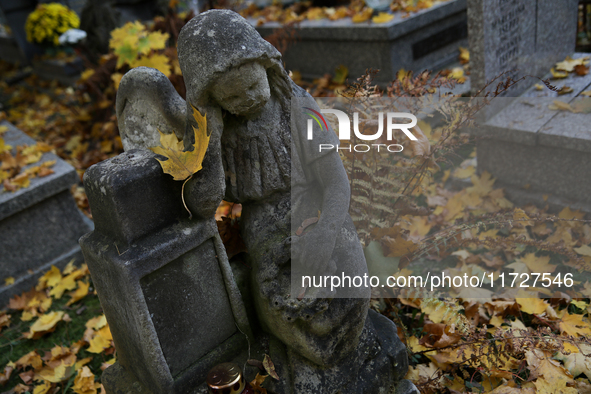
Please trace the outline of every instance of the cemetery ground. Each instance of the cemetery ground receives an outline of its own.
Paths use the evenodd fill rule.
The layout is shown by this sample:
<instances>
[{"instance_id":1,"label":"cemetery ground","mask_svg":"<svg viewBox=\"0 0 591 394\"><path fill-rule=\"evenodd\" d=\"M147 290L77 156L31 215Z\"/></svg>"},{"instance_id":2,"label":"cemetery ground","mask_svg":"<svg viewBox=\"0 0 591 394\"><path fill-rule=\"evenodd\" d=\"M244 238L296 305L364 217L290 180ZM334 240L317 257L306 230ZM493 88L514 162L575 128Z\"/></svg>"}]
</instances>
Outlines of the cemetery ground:
<instances>
[{"instance_id":1,"label":"cemetery ground","mask_svg":"<svg viewBox=\"0 0 591 394\"><path fill-rule=\"evenodd\" d=\"M583 278L591 271L591 226L583 212L567 207L552 213L546 207L516 206L508 200L489 173L476 174L475 161L478 157L472 136L458 132L447 134L445 129L421 122L421 144L399 156L400 191L406 197L395 207L397 214L389 228L369 228L358 222L368 259L385 263L389 275L412 276L410 259L445 267L450 275L480 275L486 272L528 274L570 272L575 286L566 288L556 274L549 287L507 288L499 298L483 288L443 295L411 293L404 297L388 298L376 292L370 307L395 321L401 338L408 348L411 367L407 376L424 393L448 392L539 393L591 393L591 283ZM121 76L130 66L145 65L161 68L184 97L183 85L174 48L164 48L163 36L151 35L138 26L130 26L159 48L142 57L138 51L123 51L116 41L111 55L104 57L100 64L83 72L81 82L72 88L30 76L22 79L17 68L1 62L1 101L0 121L7 120L36 140L36 148L18 147L14 157L0 138L4 193L28 187L31 178L47 175L52 169L29 171L45 151L52 151L75 167L81 179L87 167L123 152L114 111L115 96ZM62 271L54 267L43 275L34 289L13 297L0 314L0 390L18 393L101 393L100 377L103 370L117 360L112 338L86 266L68 265ZM435 91L434 85L450 86L464 77L464 67L435 80L402 72L386 93L395 96L427 96ZM370 84L357 84L351 75L347 86L347 70L344 66L333 74L308 84L292 76L315 96L334 96L336 91L373 94ZM240 261L244 248L239 235L240 207L222 203L216 217L222 238L231 258ZM81 182L71 190L81 210L92 218ZM385 213L377 201L362 207L377 216ZM588 73L585 61L570 67L572 75ZM258 385L272 373L263 366L256 386L259 394L266 391ZM346 168L361 155L342 155ZM575 111L571 106L558 104L554 111ZM463 51L461 61L467 64L468 54ZM15 278L1 278L8 284Z\"/></svg>"}]
</instances>

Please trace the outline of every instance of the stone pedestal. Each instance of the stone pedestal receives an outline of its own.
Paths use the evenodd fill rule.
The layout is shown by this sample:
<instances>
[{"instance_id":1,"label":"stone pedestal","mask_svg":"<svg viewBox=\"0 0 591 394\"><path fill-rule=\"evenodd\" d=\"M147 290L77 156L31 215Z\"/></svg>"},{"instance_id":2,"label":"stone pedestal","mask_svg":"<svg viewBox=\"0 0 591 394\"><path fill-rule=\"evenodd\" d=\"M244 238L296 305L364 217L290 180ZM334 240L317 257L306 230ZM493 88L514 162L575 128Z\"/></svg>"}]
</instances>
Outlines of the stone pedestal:
<instances>
[{"instance_id":1,"label":"stone pedestal","mask_svg":"<svg viewBox=\"0 0 591 394\"><path fill-rule=\"evenodd\" d=\"M92 229L92 222L79 211L70 192L70 187L78 181L78 176L74 168L53 154L45 153L40 162L56 160L56 164L50 168L56 173L42 178L32 178L29 187L13 192L1 191L0 196L0 268L0 306L6 304L10 296L27 290L36 284L37 278L54 265L61 268L72 259L77 259L78 264L82 262L82 258L77 240L82 235ZM0 124L9 128L2 136L6 144L13 146L13 154L19 145L34 145L35 141L9 123L5 121ZM16 278L14 284L5 287L3 280L8 277ZM32 166L40 164L35 162Z\"/></svg>"},{"instance_id":2,"label":"stone pedestal","mask_svg":"<svg viewBox=\"0 0 591 394\"><path fill-rule=\"evenodd\" d=\"M342 65L348 67L350 76L354 78L363 75L368 68L379 69L375 82L388 83L395 79L398 71L402 68L416 72L427 70L436 70L456 60L459 53L458 47L467 47L468 30L467 29L466 0L451 0L428 9L413 13L408 17L403 17L405 13L396 13L395 18L385 24L376 24L372 22L353 23L350 18L335 21L323 20L301 22L296 32L295 42L291 43L284 55L283 59L288 70L299 71L303 77L309 79L318 78L327 73L332 74L337 66ZM280 23L267 23L256 28L263 37L272 34L275 29L281 28Z\"/></svg>"},{"instance_id":3,"label":"stone pedestal","mask_svg":"<svg viewBox=\"0 0 591 394\"><path fill-rule=\"evenodd\" d=\"M97 230L81 238L82 249L113 336L119 361L104 372L103 382L108 393L192 393L204 382L208 370L218 363L229 361L247 347L247 337L251 336L245 310L213 218L209 220L189 220L181 204L180 183L165 175L151 152L133 150L91 167L85 175L85 185Z\"/></svg>"}]
</instances>

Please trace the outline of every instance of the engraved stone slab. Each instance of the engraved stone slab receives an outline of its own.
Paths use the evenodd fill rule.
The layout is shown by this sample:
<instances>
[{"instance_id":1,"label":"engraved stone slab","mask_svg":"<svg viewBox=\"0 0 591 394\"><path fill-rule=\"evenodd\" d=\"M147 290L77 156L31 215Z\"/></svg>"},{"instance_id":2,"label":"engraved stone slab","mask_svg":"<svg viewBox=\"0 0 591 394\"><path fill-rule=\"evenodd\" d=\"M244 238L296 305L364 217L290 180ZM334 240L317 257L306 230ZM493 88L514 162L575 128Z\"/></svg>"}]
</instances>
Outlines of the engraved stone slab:
<instances>
[{"instance_id":1,"label":"engraved stone slab","mask_svg":"<svg viewBox=\"0 0 591 394\"><path fill-rule=\"evenodd\" d=\"M554 63L563 59L574 52L577 21L577 0L570 0L551 2L540 0L476 0L468 2L468 23L471 60L471 81L473 94L478 91L490 81L504 72L509 72L498 83L509 77L517 79L525 75L543 76ZM515 97L537 82L534 78L529 78L509 90L505 96Z\"/></svg>"}]
</instances>

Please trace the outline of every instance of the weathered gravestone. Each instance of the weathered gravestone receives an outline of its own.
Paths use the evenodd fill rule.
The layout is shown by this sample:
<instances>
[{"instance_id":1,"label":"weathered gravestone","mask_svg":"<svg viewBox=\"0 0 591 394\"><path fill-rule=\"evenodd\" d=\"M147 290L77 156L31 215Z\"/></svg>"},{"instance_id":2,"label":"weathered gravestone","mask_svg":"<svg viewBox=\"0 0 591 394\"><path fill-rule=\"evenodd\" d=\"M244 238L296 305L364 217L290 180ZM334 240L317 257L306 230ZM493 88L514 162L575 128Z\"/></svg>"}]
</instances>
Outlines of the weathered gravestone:
<instances>
[{"instance_id":1,"label":"weathered gravestone","mask_svg":"<svg viewBox=\"0 0 591 394\"><path fill-rule=\"evenodd\" d=\"M565 0L556 2L544 0L474 0L468 2L468 26L470 50L470 78L473 94L502 73L509 72L491 86L493 92L497 83L503 81L508 77L516 79L526 75L541 77L545 76L552 65L573 53L575 49L578 0ZM515 97L526 90L531 85L538 82L535 78L529 78L510 89L504 96Z\"/></svg>"},{"instance_id":2,"label":"weathered gravestone","mask_svg":"<svg viewBox=\"0 0 591 394\"><path fill-rule=\"evenodd\" d=\"M498 180L497 185L504 187L508 198L520 204L532 202L541 207L548 205L552 211L557 212L565 206L591 213L591 187L587 180L591 174L591 112L591 98L581 96L581 92L591 90L591 75L577 76L573 74L557 83L558 87L568 86L574 89L571 93L560 95L547 89L540 91L533 86L520 97L515 99L501 98L502 102L512 100L505 108L478 127L477 157L478 171L489 171ZM562 111L555 105L556 100L566 107ZM574 54L573 58L580 58L587 54Z\"/></svg>"},{"instance_id":3,"label":"weathered gravestone","mask_svg":"<svg viewBox=\"0 0 591 394\"><path fill-rule=\"evenodd\" d=\"M591 132L588 127L591 117L587 110L576 113L552 109L555 100L583 108L587 99L578 96L591 85L591 75L577 76L572 72L566 79L554 80L549 72L551 67L566 57L581 58L585 54L574 54L577 25L577 1L552 2L531 0L470 1L468 9L471 51L471 75L473 90L477 90L502 72L510 72L490 86L492 90L508 76L517 79L527 74L547 79L559 89L570 88L570 93L560 94L545 88L541 90L531 85L540 81L535 78L528 78L518 83L501 97L492 101L492 110L487 110L478 129L477 156L478 172L489 171L497 180L497 185L504 187L508 198L520 204L533 202L540 206L549 205L551 209L558 210L567 205L591 212L591 191L587 182L580 182L591 174Z\"/></svg>"},{"instance_id":4,"label":"weathered gravestone","mask_svg":"<svg viewBox=\"0 0 591 394\"><path fill-rule=\"evenodd\" d=\"M290 284L299 269L361 276L367 269L356 231L348 214L348 181L337 152L317 153L313 145L323 140L335 141L336 135L330 130L315 129L318 139L308 142L304 139L307 121L298 107L291 112L292 98L298 104L318 108L313 99L291 81L282 66L280 54L258 34L252 26L233 11L212 10L195 17L180 31L178 53L187 88L187 103L176 92L167 78L160 71L143 67L132 70L122 79L117 98L117 115L126 153L89 169L84 179L97 230L82 240L83 249L118 351L119 365L106 371L104 381L110 392L128 392L137 386L155 393L190 393L203 377L206 365L234 356L224 344L236 338L232 351L244 350L242 332L249 332L240 297L253 305L257 316L249 324L261 328L249 346L268 349L280 375L280 382L269 382L279 393L417 393L415 386L402 379L408 368L406 349L398 338L395 325L389 319L368 310L369 287L353 287L323 292L332 298L313 297L314 289L299 295ZM184 215L180 201L180 183L165 175L147 148L159 142L159 131L182 137L187 149L211 135L202 168L184 187L185 202L196 219L190 220ZM248 251L250 289L244 287L239 295L212 217L221 198L242 203L241 233ZM316 227L300 236L291 230L305 219L323 210ZM207 117L207 131L195 122L194 110ZM267 348L258 342L261 337L269 338Z\"/></svg>"},{"instance_id":5,"label":"weathered gravestone","mask_svg":"<svg viewBox=\"0 0 591 394\"><path fill-rule=\"evenodd\" d=\"M193 393L205 379L208 370L218 363L230 360L245 348L250 330L244 307L213 218L189 221L180 199L180 185L164 173L152 152L133 150L93 166L86 172L84 182L95 221L95 231L83 237L80 242L105 314L108 320L117 352L117 363L104 372L103 381L108 393Z\"/></svg>"},{"instance_id":6,"label":"weathered gravestone","mask_svg":"<svg viewBox=\"0 0 591 394\"><path fill-rule=\"evenodd\" d=\"M81 262L82 258L77 240L82 235L92 229L92 223L78 209L70 191L71 186L77 183L78 176L74 168L53 154L45 153L39 162L28 166L34 166L46 161L55 160L56 162L51 168L54 173L42 178L32 178L29 186L13 192L5 191L0 185L0 305L5 305L11 295L28 290L35 285L38 277L55 265L61 268L73 258ZM35 141L6 121L2 121L0 126L7 126L8 130L2 134L5 144L13 146L13 154L16 154L16 147L20 145L34 145ZM13 285L4 285L4 279L10 277L16 278Z\"/></svg>"},{"instance_id":7,"label":"weathered gravestone","mask_svg":"<svg viewBox=\"0 0 591 394\"><path fill-rule=\"evenodd\" d=\"M456 60L461 46L466 47L468 34L466 12L466 0L451 0L417 12L408 16L401 12L396 13L393 20L379 25L372 22L353 23L350 18L333 21L327 19L301 22L295 30L296 37L285 52L284 59L287 69L300 72L303 77L309 79L318 78L327 73L332 74L337 66L344 65L349 68L349 75L355 77L363 75L368 68L379 69L375 82L388 83L396 78L396 73L402 68L416 72L427 70L436 70ZM271 35L281 24L274 22L269 22L257 27L257 31L264 37Z\"/></svg>"}]
</instances>

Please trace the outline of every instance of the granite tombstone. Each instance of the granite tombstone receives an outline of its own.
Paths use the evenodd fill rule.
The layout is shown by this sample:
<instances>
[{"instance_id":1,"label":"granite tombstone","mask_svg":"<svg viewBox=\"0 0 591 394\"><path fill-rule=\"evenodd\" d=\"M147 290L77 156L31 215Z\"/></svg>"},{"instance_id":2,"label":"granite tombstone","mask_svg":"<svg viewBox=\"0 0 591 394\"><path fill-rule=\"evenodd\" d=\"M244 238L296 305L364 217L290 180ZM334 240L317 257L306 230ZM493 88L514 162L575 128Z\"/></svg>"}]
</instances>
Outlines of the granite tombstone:
<instances>
[{"instance_id":1,"label":"granite tombstone","mask_svg":"<svg viewBox=\"0 0 591 394\"><path fill-rule=\"evenodd\" d=\"M50 152L46 152L41 158L40 162L28 165L32 167L46 161L56 161L51 168L54 173L44 177L33 178L29 186L11 193L0 186L0 262L0 305L5 305L12 295L28 290L35 285L38 278L53 265L62 268L72 259L82 262L82 257L77 239L82 235L92 229L92 222L79 211L69 189L78 182L78 175L73 167ZM24 145L32 146L36 142L5 120L0 125L9 128L2 136L6 144L12 146L12 154L15 155L17 147ZM5 285L4 278L14 277L14 284Z\"/></svg>"},{"instance_id":2,"label":"granite tombstone","mask_svg":"<svg viewBox=\"0 0 591 394\"><path fill-rule=\"evenodd\" d=\"M476 93L487 85L487 83L505 73L502 78L488 87L494 91L497 84L509 77L516 79L526 75L543 77L552 65L574 52L576 37L577 9L577 0L567 0L556 2L541 0L476 0L468 2L468 27L470 50L470 75L472 92ZM538 82L535 78L528 78L506 92L505 96L514 97L525 91L528 87Z\"/></svg>"}]
</instances>

